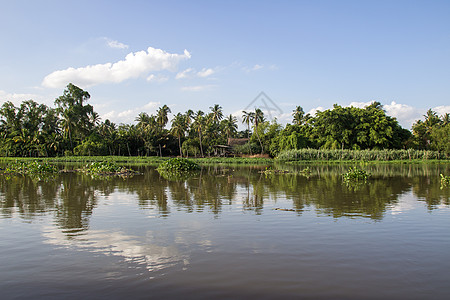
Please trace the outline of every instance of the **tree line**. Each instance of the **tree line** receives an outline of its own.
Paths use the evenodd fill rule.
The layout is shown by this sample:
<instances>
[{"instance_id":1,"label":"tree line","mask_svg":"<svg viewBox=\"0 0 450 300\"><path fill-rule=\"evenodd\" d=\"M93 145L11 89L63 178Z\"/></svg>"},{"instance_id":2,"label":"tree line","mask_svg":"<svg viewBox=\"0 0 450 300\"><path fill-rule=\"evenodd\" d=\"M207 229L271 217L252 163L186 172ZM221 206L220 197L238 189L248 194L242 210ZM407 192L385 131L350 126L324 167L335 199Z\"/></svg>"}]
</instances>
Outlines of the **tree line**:
<instances>
[{"instance_id":1,"label":"tree line","mask_svg":"<svg viewBox=\"0 0 450 300\"><path fill-rule=\"evenodd\" d=\"M238 132L238 120L234 115L224 116L221 105L213 105L208 112L188 110L184 113L175 113L168 127L170 110L166 104L160 107L154 115L142 112L135 118L136 124L115 124L109 120L101 121L99 116L88 102L90 98L89 93L72 84L68 84L62 95L54 101L54 108L30 100L22 102L17 108L11 101L4 102L0 110L0 156L37 157L79 155L174 156L190 156L201 157L219 155L218 145L227 145L231 138L237 138L245 142L233 147L234 154L268 154L273 157L286 150L309 148L316 149L410 149L435 150L450 155L450 120L449 113L439 117L435 111L428 110L424 121L418 120L412 125L412 132L401 127L396 119L387 115L379 102L374 102L364 108L345 107L335 104L332 109L317 112L314 116L305 114L301 106L297 106L292 115L292 123L282 127L276 120L268 121L260 108L250 111L243 111L242 122L246 129Z\"/></svg>"}]
</instances>

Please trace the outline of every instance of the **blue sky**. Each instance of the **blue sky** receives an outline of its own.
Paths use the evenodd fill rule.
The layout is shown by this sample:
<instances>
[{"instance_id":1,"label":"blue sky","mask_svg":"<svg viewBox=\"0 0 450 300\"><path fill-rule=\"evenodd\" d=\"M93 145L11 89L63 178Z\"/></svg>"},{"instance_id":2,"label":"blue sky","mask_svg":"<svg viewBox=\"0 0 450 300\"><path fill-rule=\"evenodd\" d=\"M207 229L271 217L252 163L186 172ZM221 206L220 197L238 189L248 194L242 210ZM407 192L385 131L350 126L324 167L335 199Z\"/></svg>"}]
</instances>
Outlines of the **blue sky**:
<instances>
[{"instance_id":1,"label":"blue sky","mask_svg":"<svg viewBox=\"0 0 450 300\"><path fill-rule=\"evenodd\" d=\"M165 103L176 113L189 109L206 111L216 103L222 106L225 113L238 115L263 90L284 113L272 113L283 123L290 122L292 110L299 104L307 112L331 108L333 104L363 106L375 100L381 102L389 115L396 117L406 129L430 108L442 114L450 110L450 1L132 1L0 1L0 103L11 101L17 104L28 98L51 106L70 81L91 93L90 102L103 118L119 123L131 123L141 111L152 113Z\"/></svg>"}]
</instances>

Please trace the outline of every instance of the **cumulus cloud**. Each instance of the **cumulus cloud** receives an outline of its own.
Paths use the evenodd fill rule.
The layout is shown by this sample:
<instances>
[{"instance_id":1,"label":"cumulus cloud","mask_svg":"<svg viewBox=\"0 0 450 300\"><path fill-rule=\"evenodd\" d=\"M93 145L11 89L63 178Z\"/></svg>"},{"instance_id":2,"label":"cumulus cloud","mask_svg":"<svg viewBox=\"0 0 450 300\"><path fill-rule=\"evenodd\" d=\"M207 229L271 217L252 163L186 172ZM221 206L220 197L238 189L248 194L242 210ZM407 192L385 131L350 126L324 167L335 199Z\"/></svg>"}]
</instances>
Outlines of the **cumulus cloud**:
<instances>
[{"instance_id":1,"label":"cumulus cloud","mask_svg":"<svg viewBox=\"0 0 450 300\"><path fill-rule=\"evenodd\" d=\"M127 45L122 43L115 40L110 39L108 38L104 38L108 47L112 48L121 49L127 49L130 47Z\"/></svg>"},{"instance_id":2,"label":"cumulus cloud","mask_svg":"<svg viewBox=\"0 0 450 300\"><path fill-rule=\"evenodd\" d=\"M213 89L217 85L198 85L196 86L185 86L181 88L182 91L186 91L195 92L207 90Z\"/></svg>"},{"instance_id":3,"label":"cumulus cloud","mask_svg":"<svg viewBox=\"0 0 450 300\"><path fill-rule=\"evenodd\" d=\"M164 70L175 71L180 61L188 59L192 56L186 49L183 54L172 54L160 49L150 47L146 50L128 54L125 59L114 63L99 64L78 68L70 68L53 72L45 77L42 84L43 86L53 88L61 88L65 86L70 82L83 87L87 87L104 83L119 83L131 78L137 78L145 75L150 72Z\"/></svg>"}]
</instances>

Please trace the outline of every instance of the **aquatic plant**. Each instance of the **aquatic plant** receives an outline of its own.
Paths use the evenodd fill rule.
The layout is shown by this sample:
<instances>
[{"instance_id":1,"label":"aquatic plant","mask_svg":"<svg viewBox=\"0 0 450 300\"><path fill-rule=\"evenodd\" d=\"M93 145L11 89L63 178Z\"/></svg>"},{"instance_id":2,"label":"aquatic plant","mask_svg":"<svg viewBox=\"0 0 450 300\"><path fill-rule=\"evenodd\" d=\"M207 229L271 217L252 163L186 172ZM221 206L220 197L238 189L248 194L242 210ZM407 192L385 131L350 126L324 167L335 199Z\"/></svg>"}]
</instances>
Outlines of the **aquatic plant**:
<instances>
[{"instance_id":1,"label":"aquatic plant","mask_svg":"<svg viewBox=\"0 0 450 300\"><path fill-rule=\"evenodd\" d=\"M363 181L365 182L368 178L370 175L367 171L360 169L357 167L350 167L347 173L343 174L343 180L346 182Z\"/></svg>"},{"instance_id":2,"label":"aquatic plant","mask_svg":"<svg viewBox=\"0 0 450 300\"><path fill-rule=\"evenodd\" d=\"M172 158L166 161L165 161L158 166L158 171L163 170L169 172L183 172L199 170L200 168L198 164L188 159L184 158Z\"/></svg>"},{"instance_id":3,"label":"aquatic plant","mask_svg":"<svg viewBox=\"0 0 450 300\"><path fill-rule=\"evenodd\" d=\"M81 171L93 175L117 175L130 174L134 174L137 172L136 171L120 166L114 162L110 161L98 161L87 164Z\"/></svg>"},{"instance_id":4,"label":"aquatic plant","mask_svg":"<svg viewBox=\"0 0 450 300\"><path fill-rule=\"evenodd\" d=\"M445 176L442 174L440 174L441 180L440 179L441 185L441 189L443 189L445 187L450 187L450 176Z\"/></svg>"},{"instance_id":5,"label":"aquatic plant","mask_svg":"<svg viewBox=\"0 0 450 300\"><path fill-rule=\"evenodd\" d=\"M58 173L59 171L57 167L46 162L32 161L31 162L25 161L16 161L7 165L3 173L12 174L49 174Z\"/></svg>"},{"instance_id":6,"label":"aquatic plant","mask_svg":"<svg viewBox=\"0 0 450 300\"><path fill-rule=\"evenodd\" d=\"M177 181L185 180L195 175L200 168L199 165L192 161L184 158L172 158L162 163L158 166L157 170L161 176L168 180Z\"/></svg>"}]
</instances>

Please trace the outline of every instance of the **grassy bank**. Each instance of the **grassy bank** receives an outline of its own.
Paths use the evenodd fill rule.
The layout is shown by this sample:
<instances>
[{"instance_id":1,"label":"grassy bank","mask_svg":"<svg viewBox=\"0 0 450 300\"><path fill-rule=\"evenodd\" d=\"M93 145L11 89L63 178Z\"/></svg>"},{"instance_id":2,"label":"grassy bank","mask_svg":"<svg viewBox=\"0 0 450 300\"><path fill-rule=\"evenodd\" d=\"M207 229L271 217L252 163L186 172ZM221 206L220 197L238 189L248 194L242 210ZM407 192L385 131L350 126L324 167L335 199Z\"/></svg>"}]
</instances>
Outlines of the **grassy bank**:
<instances>
[{"instance_id":1,"label":"grassy bank","mask_svg":"<svg viewBox=\"0 0 450 300\"><path fill-rule=\"evenodd\" d=\"M450 158L441 153L435 151L415 150L329 150L307 149L283 151L276 159L257 157L218 157L196 158L189 158L200 164L204 165L211 164L247 164L256 165L271 164L276 162L299 163L311 162L314 163L345 163L360 162L383 163L450 163ZM23 161L35 160L39 161L59 163L87 163L99 161L109 161L117 163L138 165L142 164L149 165L158 165L170 158L166 157L151 156L147 157L143 156L138 157L134 156L68 156L67 157L33 158L0 157L0 162Z\"/></svg>"},{"instance_id":2,"label":"grassy bank","mask_svg":"<svg viewBox=\"0 0 450 300\"><path fill-rule=\"evenodd\" d=\"M87 163L101 161L109 161L117 163L134 164L143 164L158 165L171 157L165 157L151 156L147 157L111 156L68 156L66 157L37 158L9 157L0 157L0 162L25 161L41 161L57 163ZM233 157L208 157L206 158L189 158L200 164L269 164L274 162L274 160L269 158L255 158Z\"/></svg>"}]
</instances>

